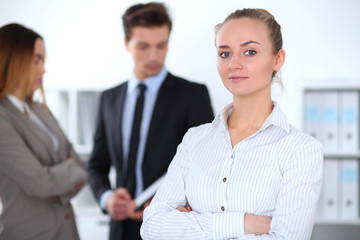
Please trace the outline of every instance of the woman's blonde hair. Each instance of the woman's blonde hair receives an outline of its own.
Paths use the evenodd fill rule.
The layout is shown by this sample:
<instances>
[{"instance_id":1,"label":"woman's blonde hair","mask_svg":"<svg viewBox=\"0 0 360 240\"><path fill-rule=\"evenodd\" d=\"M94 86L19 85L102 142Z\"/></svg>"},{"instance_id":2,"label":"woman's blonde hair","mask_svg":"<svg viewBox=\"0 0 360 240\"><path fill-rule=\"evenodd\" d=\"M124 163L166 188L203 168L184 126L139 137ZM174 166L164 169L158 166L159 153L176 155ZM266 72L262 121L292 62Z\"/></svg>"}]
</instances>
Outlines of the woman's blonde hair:
<instances>
[{"instance_id":1,"label":"woman's blonde hair","mask_svg":"<svg viewBox=\"0 0 360 240\"><path fill-rule=\"evenodd\" d=\"M0 98L4 98L7 94L11 94L21 83L22 89L21 94L24 99L33 102L32 79L34 60L34 46L37 39L44 40L41 36L32 30L22 25L14 23L10 23L0 28ZM44 95L43 86L41 85L40 89L42 97L45 101Z\"/></svg>"}]
</instances>

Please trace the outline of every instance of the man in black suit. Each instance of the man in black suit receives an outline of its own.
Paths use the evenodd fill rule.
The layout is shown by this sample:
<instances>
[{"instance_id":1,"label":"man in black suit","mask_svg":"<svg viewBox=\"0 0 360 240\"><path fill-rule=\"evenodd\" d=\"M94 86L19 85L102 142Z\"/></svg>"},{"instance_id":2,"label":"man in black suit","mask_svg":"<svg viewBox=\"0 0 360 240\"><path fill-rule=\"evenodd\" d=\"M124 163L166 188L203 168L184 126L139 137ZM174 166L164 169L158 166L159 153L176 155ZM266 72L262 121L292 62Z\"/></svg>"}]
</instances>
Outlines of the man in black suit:
<instances>
[{"instance_id":1,"label":"man in black suit","mask_svg":"<svg viewBox=\"0 0 360 240\"><path fill-rule=\"evenodd\" d=\"M191 127L212 121L213 113L207 88L203 85L191 82L175 76L169 73L164 66L172 23L164 5L160 3L150 3L146 4L137 4L127 9L122 18L125 32L125 44L127 49L132 55L134 62L134 70L128 81L103 93L100 100L97 124L94 140L94 147L89 162L90 185L103 210L111 215L110 239L123 240L132 240L141 239L139 231L141 225L143 210L135 211L135 205L134 198L165 173L185 132ZM108 176L111 165L116 169L116 190L112 189Z\"/></svg>"}]
</instances>

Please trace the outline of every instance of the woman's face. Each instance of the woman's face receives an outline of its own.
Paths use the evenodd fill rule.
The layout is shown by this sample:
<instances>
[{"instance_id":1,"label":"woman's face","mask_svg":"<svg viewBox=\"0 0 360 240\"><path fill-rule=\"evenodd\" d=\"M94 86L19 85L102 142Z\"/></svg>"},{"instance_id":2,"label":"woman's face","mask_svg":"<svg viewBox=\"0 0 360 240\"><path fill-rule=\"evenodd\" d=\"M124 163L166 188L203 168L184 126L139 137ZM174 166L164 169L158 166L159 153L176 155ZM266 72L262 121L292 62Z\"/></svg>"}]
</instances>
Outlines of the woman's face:
<instances>
[{"instance_id":1,"label":"woman's face","mask_svg":"<svg viewBox=\"0 0 360 240\"><path fill-rule=\"evenodd\" d=\"M272 50L272 45L269 38L269 31L266 25L259 21L248 18L240 18L242 19L230 20L222 25L216 36L217 60L217 66L219 74L225 86L233 95L240 96L247 96L265 92L268 94L271 89L272 72L279 69L283 63L285 55L284 51L280 50L279 54L274 54Z\"/></svg>"},{"instance_id":2,"label":"woman's face","mask_svg":"<svg viewBox=\"0 0 360 240\"><path fill-rule=\"evenodd\" d=\"M44 43L43 43L42 39L38 38L35 42L34 48L34 52L32 78L32 86L31 90L34 91L40 87L42 83L43 78L43 74L45 73L44 65L45 51Z\"/></svg>"}]
</instances>

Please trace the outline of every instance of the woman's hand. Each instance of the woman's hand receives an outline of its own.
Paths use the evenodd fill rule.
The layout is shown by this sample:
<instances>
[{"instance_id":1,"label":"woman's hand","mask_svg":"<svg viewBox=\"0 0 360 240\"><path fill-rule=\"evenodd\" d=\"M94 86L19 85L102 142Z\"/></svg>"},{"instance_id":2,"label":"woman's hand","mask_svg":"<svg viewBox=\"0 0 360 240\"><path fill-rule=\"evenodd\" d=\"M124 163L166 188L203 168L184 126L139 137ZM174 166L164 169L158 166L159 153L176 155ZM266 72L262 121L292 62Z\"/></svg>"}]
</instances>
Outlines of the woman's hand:
<instances>
[{"instance_id":1,"label":"woman's hand","mask_svg":"<svg viewBox=\"0 0 360 240\"><path fill-rule=\"evenodd\" d=\"M269 234L270 226L271 222L271 218L264 216L249 214L245 214L244 218L244 222L245 234L253 234L258 235L265 234Z\"/></svg>"},{"instance_id":2,"label":"woman's hand","mask_svg":"<svg viewBox=\"0 0 360 240\"><path fill-rule=\"evenodd\" d=\"M60 200L59 196L52 196L47 199L49 200L53 203L59 203L60 201Z\"/></svg>"},{"instance_id":3,"label":"woman's hand","mask_svg":"<svg viewBox=\"0 0 360 240\"><path fill-rule=\"evenodd\" d=\"M177 206L179 207L175 208L181 212L191 212L192 210L190 206L187 207L183 206Z\"/></svg>"}]
</instances>

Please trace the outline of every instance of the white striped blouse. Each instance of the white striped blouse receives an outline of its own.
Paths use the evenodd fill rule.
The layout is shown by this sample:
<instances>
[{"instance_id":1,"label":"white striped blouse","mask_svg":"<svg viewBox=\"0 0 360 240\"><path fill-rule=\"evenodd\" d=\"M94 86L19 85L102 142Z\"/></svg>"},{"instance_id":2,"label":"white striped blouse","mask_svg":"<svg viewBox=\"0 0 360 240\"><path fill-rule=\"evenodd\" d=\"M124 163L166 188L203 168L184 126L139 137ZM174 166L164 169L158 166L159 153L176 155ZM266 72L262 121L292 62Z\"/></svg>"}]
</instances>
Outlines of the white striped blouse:
<instances>
[{"instance_id":1,"label":"white striped blouse","mask_svg":"<svg viewBox=\"0 0 360 240\"><path fill-rule=\"evenodd\" d=\"M218 114L212 123L206 124L190 129L185 135L169 168L164 182L155 195L150 206L145 209L141 235L143 239L165 240L176 239L190 240L197 239L278 239L301 240L310 239L314 223L316 207L322 185L323 161L322 145L315 139L296 130L288 121L278 105L274 101L274 109L257 132L238 143L232 148L229 132L227 128L227 119L232 110L231 104L224 109L222 114ZM272 218L269 234L257 235L244 233L244 213L267 216ZM192 211L188 213L177 211L176 207L188 204L192 207Z\"/></svg>"}]
</instances>

